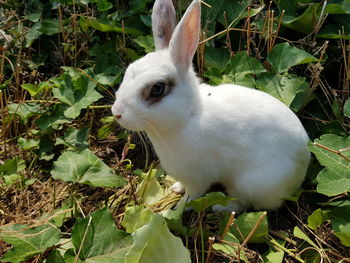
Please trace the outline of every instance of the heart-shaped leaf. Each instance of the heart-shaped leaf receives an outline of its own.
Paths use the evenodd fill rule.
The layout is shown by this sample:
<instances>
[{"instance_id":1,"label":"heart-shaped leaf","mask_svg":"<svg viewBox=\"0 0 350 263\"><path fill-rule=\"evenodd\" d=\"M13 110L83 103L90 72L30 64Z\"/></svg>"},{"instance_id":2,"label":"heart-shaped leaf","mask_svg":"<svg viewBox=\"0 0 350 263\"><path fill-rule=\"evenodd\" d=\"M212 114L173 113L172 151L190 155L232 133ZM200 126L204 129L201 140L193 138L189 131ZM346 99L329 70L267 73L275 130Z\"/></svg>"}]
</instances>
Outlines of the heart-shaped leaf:
<instances>
[{"instance_id":1,"label":"heart-shaped leaf","mask_svg":"<svg viewBox=\"0 0 350 263\"><path fill-rule=\"evenodd\" d=\"M96 211L89 216L83 219L78 219L72 230L72 242L76 251L80 251L79 258L82 260L87 260L84 262L123 262L124 260L125 254L130 247L132 240L131 236L124 232L116 229L115 223L107 207Z\"/></svg>"},{"instance_id":2,"label":"heart-shaped leaf","mask_svg":"<svg viewBox=\"0 0 350 263\"><path fill-rule=\"evenodd\" d=\"M303 50L296 47L290 46L289 42L285 42L275 46L267 56L267 60L272 66L275 72L276 73L280 73L286 71L292 67L298 65L317 61L319 60L307 52Z\"/></svg>"},{"instance_id":3,"label":"heart-shaped leaf","mask_svg":"<svg viewBox=\"0 0 350 263\"><path fill-rule=\"evenodd\" d=\"M338 195L339 194L350 191L350 161L346 159L350 157L350 151L338 152L345 157L340 156L336 151L349 147L350 143L350 137L346 138L337 135L331 134L325 134L320 137L320 139L316 139L313 143L309 143L309 149L315 154L317 159L321 165L326 166L318 175L317 178L318 183L317 190L320 193L330 196Z\"/></svg>"},{"instance_id":4,"label":"heart-shaped leaf","mask_svg":"<svg viewBox=\"0 0 350 263\"><path fill-rule=\"evenodd\" d=\"M133 234L134 243L126 255L125 263L152 263L156 262L169 263L190 263L191 261L189 251L184 246L180 238L176 237L170 232L164 219L161 215L155 213L149 223L138 229Z\"/></svg>"},{"instance_id":5,"label":"heart-shaped leaf","mask_svg":"<svg viewBox=\"0 0 350 263\"><path fill-rule=\"evenodd\" d=\"M124 179L112 173L112 170L104 163L93 153L88 149L86 149L80 152L65 152L60 156L56 162L54 162L54 166L51 172L54 179L59 179L66 182L70 182L86 184L98 187L118 187L124 185L125 183Z\"/></svg>"},{"instance_id":6,"label":"heart-shaped leaf","mask_svg":"<svg viewBox=\"0 0 350 263\"><path fill-rule=\"evenodd\" d=\"M28 259L37 254L45 252L47 248L57 244L60 239L60 235L61 233L59 229L51 225L43 225L38 227L32 228L26 225L15 224L17 225L12 225L4 226L0 228L0 238L14 247L10 250L2 257L1 262L8 262L19 263L24 261Z\"/></svg>"}]
</instances>

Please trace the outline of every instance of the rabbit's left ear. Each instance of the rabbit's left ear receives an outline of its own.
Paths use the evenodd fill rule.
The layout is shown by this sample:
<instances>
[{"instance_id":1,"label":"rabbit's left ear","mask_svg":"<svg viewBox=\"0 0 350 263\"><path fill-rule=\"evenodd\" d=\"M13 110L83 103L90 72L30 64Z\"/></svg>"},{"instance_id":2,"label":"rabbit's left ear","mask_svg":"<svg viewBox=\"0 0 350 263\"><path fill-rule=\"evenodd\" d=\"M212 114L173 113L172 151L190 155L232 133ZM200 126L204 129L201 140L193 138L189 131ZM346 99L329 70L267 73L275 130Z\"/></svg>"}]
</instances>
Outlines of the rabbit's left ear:
<instances>
[{"instance_id":1,"label":"rabbit's left ear","mask_svg":"<svg viewBox=\"0 0 350 263\"><path fill-rule=\"evenodd\" d=\"M172 61L175 66L180 74L185 74L188 70L192 63L193 57L198 45L200 29L201 15L201 0L193 0L191 4L186 11L184 15L179 23L176 27L169 44L169 50Z\"/></svg>"},{"instance_id":2,"label":"rabbit's left ear","mask_svg":"<svg viewBox=\"0 0 350 263\"><path fill-rule=\"evenodd\" d=\"M171 37L175 27L176 20L176 16L174 7L171 0L156 0L153 7L152 14L152 28L155 45L156 50L160 50L168 47Z\"/></svg>"}]
</instances>

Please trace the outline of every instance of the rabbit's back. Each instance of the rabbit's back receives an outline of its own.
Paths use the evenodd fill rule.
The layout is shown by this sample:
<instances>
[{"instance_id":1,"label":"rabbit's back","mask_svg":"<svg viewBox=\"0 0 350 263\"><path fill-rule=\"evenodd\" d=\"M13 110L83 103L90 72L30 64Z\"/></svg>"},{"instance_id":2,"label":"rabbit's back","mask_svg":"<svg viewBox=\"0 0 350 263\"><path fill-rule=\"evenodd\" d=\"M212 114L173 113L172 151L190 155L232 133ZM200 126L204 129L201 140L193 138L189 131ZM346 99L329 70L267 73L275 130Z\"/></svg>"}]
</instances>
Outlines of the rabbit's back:
<instances>
[{"instance_id":1,"label":"rabbit's back","mask_svg":"<svg viewBox=\"0 0 350 263\"><path fill-rule=\"evenodd\" d=\"M219 182L225 186L229 195L238 197L243 207L250 205L257 209L274 208L280 205L282 198L290 196L300 185L305 175L310 156L307 146L308 137L301 123L294 113L284 104L266 93L235 85L223 85L214 87L202 83L200 87L202 109L191 117L183 131L170 138L164 143L157 144L157 139L152 140L162 162L167 171L177 177L193 195L201 195L211 184ZM200 193L191 189L202 189Z\"/></svg>"}]
</instances>

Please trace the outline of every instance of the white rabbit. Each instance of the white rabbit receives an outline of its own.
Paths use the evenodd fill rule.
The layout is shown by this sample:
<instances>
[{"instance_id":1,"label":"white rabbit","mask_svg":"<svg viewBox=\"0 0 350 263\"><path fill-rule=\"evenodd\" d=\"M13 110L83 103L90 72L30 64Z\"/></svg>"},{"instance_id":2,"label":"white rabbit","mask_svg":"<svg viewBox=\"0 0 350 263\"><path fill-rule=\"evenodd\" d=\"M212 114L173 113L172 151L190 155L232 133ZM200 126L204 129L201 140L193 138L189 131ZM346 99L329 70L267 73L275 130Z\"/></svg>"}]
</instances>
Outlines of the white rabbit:
<instances>
[{"instance_id":1,"label":"white rabbit","mask_svg":"<svg viewBox=\"0 0 350 263\"><path fill-rule=\"evenodd\" d=\"M153 8L152 23L156 51L149 54L129 65L119 89L116 93L116 100L112 108L112 112L122 126L128 129L145 131L149 137L164 168L178 181L172 188L176 192L187 192L183 198L196 199L203 195L213 184L220 183L224 186L228 195L237 198L226 207L216 206L216 210L222 209L239 211L248 207L256 209L274 209L280 206L284 198L288 197L301 185L307 169L310 157L307 145L309 138L297 116L285 105L275 98L263 92L249 88L227 84L214 87L200 83L192 67L192 60L198 44L200 28L200 0L194 0L175 29L175 12L171 0L156 0Z\"/></svg>"}]
</instances>

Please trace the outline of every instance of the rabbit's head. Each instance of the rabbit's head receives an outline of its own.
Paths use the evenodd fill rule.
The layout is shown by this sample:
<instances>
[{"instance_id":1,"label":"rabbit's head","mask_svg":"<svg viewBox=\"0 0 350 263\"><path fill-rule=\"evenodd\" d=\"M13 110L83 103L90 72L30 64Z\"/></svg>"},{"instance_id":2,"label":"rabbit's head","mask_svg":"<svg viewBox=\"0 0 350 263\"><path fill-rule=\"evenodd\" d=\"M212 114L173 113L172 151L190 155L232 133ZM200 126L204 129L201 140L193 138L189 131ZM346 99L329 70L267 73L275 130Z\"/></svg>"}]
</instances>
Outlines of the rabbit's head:
<instances>
[{"instance_id":1,"label":"rabbit's head","mask_svg":"<svg viewBox=\"0 0 350 263\"><path fill-rule=\"evenodd\" d=\"M200 0L194 0L179 23L175 28L175 11L173 6L171 0L156 0L153 8L152 17L152 27L156 51L148 54L142 58L129 65L127 69L123 80L116 94L116 100L112 108L112 112L122 126L131 130L144 130L148 132L164 133L174 131L184 126L189 118L194 112L199 110L198 80L192 68L192 60L198 44L200 25Z\"/></svg>"}]
</instances>

